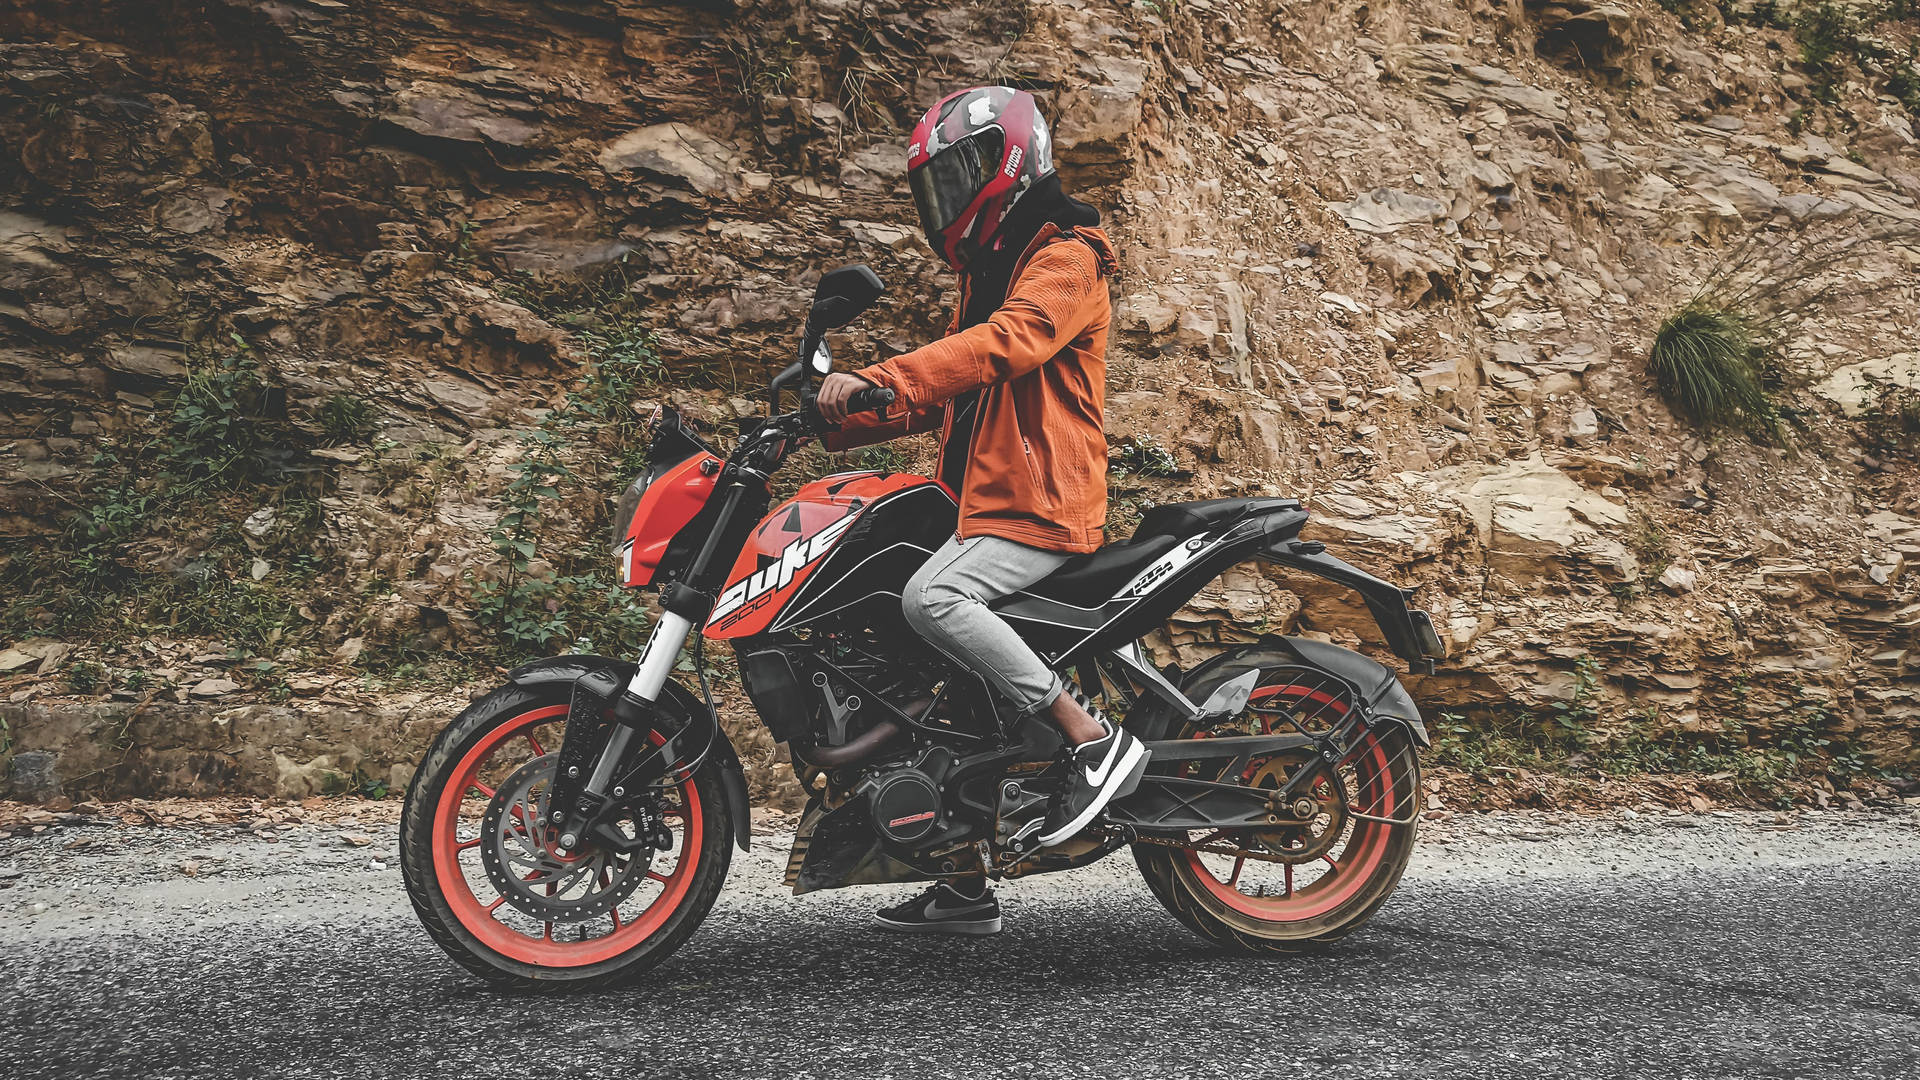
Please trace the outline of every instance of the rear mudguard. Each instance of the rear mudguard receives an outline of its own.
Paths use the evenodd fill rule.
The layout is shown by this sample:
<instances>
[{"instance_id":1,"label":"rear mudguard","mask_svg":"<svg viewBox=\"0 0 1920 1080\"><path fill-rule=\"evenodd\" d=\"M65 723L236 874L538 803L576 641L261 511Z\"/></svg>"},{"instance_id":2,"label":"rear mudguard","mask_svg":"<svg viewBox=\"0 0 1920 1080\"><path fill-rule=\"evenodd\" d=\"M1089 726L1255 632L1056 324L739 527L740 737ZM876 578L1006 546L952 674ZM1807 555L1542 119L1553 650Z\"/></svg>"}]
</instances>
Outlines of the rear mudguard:
<instances>
[{"instance_id":1,"label":"rear mudguard","mask_svg":"<svg viewBox=\"0 0 1920 1080\"><path fill-rule=\"evenodd\" d=\"M685 722L703 716L713 724L715 736L710 759L718 768L718 774L733 824L736 844L743 852L749 849L751 824L747 788L743 769L735 749L711 711L701 699L670 678L662 692L659 707L676 711ZM609 671L623 685L630 680L636 667L634 663L596 655L576 654L546 658L516 668L508 673L508 679L516 685L527 686L560 683L570 684L580 677L594 671Z\"/></svg>"},{"instance_id":2,"label":"rear mudguard","mask_svg":"<svg viewBox=\"0 0 1920 1080\"><path fill-rule=\"evenodd\" d=\"M1230 649L1203 662L1181 680L1188 687L1215 668L1258 651L1275 650L1289 654L1302 665L1324 671L1350 686L1359 705L1361 717L1370 727L1390 722L1405 726L1418 746L1430 746L1430 737L1416 705L1392 669L1348 649L1312 639L1268 635L1251 644ZM1174 738L1177 716L1157 710L1148 723L1152 729L1135 732L1146 739Z\"/></svg>"}]
</instances>

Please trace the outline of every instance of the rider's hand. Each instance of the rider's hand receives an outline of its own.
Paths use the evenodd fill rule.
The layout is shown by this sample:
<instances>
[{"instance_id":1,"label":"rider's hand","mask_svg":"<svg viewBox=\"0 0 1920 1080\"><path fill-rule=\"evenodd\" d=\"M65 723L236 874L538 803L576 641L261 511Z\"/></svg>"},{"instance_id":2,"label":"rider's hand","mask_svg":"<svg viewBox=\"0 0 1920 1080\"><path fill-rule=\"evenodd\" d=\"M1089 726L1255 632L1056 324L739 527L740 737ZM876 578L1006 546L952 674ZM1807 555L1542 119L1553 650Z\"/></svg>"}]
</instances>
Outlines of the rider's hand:
<instances>
[{"instance_id":1,"label":"rider's hand","mask_svg":"<svg viewBox=\"0 0 1920 1080\"><path fill-rule=\"evenodd\" d=\"M820 385L816 399L816 405L823 418L834 424L843 424L848 417L847 403L855 393L871 388L873 384L867 380L853 374L836 372L827 375Z\"/></svg>"}]
</instances>

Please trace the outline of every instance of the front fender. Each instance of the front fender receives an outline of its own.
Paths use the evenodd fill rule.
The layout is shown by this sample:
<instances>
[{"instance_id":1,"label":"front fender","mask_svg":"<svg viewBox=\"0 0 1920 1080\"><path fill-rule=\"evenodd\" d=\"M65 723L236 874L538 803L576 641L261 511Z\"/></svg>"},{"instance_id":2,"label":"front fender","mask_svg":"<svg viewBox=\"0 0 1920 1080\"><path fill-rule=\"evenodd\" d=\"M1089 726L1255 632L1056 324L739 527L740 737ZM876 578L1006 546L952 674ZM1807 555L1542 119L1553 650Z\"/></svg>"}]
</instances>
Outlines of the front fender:
<instances>
[{"instance_id":1,"label":"front fender","mask_svg":"<svg viewBox=\"0 0 1920 1080\"><path fill-rule=\"evenodd\" d=\"M668 679L663 690L661 706L679 711L682 718L688 720L706 714L715 726L715 738L710 758L718 767L718 774L734 827L734 841L743 852L749 849L751 830L750 809L743 767L733 746L718 721L700 698L676 681ZM631 679L637 665L628 661L588 654L570 654L546 658L516 667L508 673L508 679L516 685L528 686L556 683L570 683L590 672L608 670L624 683Z\"/></svg>"}]
</instances>

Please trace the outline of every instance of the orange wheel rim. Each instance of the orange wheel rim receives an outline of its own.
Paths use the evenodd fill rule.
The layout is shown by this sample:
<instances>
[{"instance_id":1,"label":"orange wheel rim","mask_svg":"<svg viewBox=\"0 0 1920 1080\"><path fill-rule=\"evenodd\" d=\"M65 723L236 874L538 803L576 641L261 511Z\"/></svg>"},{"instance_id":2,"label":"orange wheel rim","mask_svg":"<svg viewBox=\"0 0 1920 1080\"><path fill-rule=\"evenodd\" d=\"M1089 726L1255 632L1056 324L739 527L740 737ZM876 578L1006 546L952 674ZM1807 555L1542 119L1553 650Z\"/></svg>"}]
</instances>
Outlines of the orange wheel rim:
<instances>
[{"instance_id":1,"label":"orange wheel rim","mask_svg":"<svg viewBox=\"0 0 1920 1080\"><path fill-rule=\"evenodd\" d=\"M687 896L698 868L704 832L704 813L697 788L690 778L673 790L681 802L668 810L669 823L679 818L675 837L678 856L670 870L662 872L649 868L646 877L659 887L625 914L617 907L606 917L578 926L603 932L577 941L554 938L554 923L544 924L541 933L503 921L502 896L482 897L465 861L487 837L460 838L464 806L471 791L491 800L495 791L479 777L498 750L524 736L537 757L542 747L532 732L540 725L565 716L567 705L553 705L525 712L490 731L456 765L435 806L432 837L433 866L441 893L459 924L485 946L510 959L539 967L572 968L597 964L633 950L657 932ZM490 891L482 873L478 883Z\"/></svg>"}]
</instances>

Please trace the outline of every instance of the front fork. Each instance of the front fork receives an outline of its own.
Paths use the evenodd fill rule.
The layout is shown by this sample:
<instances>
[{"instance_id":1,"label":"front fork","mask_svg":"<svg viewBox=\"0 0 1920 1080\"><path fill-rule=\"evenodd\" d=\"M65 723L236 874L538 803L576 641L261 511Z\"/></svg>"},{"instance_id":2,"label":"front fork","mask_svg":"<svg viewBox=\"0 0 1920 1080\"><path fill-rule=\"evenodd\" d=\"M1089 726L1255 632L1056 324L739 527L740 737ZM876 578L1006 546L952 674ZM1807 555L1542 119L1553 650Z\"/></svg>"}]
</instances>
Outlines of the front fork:
<instances>
[{"instance_id":1,"label":"front fork","mask_svg":"<svg viewBox=\"0 0 1920 1080\"><path fill-rule=\"evenodd\" d=\"M685 581L668 586L662 593L663 612L648 638L633 676L610 704L608 734L583 781L578 766L569 766L566 775L554 777L549 822L560 832L558 846L562 855L576 848L605 809L624 800L630 793L613 781L639 733L654 730L659 698L690 635L705 621L715 602L711 593L687 582L705 582L715 561L735 554L721 550L726 537L734 536L737 516L749 511L755 489L746 478L737 476L721 497L725 500L712 528L689 566ZM578 738L583 729L597 732L598 724L585 724L570 714L567 740ZM563 747L561 761L583 759ZM668 772L680 764L664 755L662 763ZM633 777L623 782L646 781L652 777ZM764 491L764 476L741 469L758 478Z\"/></svg>"},{"instance_id":2,"label":"front fork","mask_svg":"<svg viewBox=\"0 0 1920 1080\"><path fill-rule=\"evenodd\" d=\"M549 820L563 830L558 843L563 852L577 847L588 815L608 801L609 787L634 738L654 712L654 706L691 631L693 623L685 616L669 611L664 613L647 640L639 665L614 708L613 723L606 742L574 802L574 815L566 814L557 799ZM627 792L616 787L610 794L614 800L623 799Z\"/></svg>"}]
</instances>

